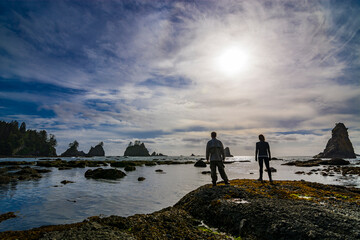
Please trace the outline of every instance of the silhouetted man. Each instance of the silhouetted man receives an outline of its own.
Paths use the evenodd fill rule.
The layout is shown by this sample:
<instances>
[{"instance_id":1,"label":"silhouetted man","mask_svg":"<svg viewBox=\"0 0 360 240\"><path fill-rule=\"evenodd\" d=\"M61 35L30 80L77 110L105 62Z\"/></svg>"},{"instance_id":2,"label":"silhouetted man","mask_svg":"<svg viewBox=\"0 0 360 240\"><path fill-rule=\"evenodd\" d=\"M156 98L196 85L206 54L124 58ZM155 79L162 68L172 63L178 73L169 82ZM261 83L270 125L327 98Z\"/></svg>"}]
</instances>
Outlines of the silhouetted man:
<instances>
[{"instance_id":1,"label":"silhouetted man","mask_svg":"<svg viewBox=\"0 0 360 240\"><path fill-rule=\"evenodd\" d=\"M260 169L259 170L260 176L258 180L261 181L263 181L263 164L264 162L267 169L270 182L272 182L271 170L270 167L269 162L271 159L270 147L268 143L268 142L265 141L265 139L264 135L260 134L259 137L259 139L260 141L256 143L255 159L256 161L259 160L259 165Z\"/></svg>"},{"instance_id":2,"label":"silhouetted man","mask_svg":"<svg viewBox=\"0 0 360 240\"><path fill-rule=\"evenodd\" d=\"M212 139L207 143L206 150L206 159L208 163L210 159L210 161L211 176L212 180L213 186L216 186L217 179L216 166L218 169L222 179L224 180L225 184L229 184L227 176L224 170L224 166L223 161L225 160L225 156L224 149L222 142L216 139L216 132L212 132L211 135Z\"/></svg>"}]
</instances>

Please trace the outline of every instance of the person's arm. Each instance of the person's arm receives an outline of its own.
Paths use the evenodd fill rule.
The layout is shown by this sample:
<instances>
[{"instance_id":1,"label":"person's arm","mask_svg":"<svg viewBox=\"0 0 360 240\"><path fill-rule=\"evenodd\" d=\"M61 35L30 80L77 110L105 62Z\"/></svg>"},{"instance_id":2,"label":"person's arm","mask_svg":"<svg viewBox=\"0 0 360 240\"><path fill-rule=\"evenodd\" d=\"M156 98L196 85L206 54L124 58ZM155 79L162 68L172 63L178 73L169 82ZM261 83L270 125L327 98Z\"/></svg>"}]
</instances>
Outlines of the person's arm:
<instances>
[{"instance_id":1,"label":"person's arm","mask_svg":"<svg viewBox=\"0 0 360 240\"><path fill-rule=\"evenodd\" d=\"M258 143L256 143L255 157L255 161L257 161L258 152L259 150Z\"/></svg>"},{"instance_id":2,"label":"person's arm","mask_svg":"<svg viewBox=\"0 0 360 240\"><path fill-rule=\"evenodd\" d=\"M206 161L209 162L209 144L207 144L206 149Z\"/></svg>"},{"instance_id":3,"label":"person's arm","mask_svg":"<svg viewBox=\"0 0 360 240\"><path fill-rule=\"evenodd\" d=\"M269 160L271 160L271 155L269 143L267 143L267 148L268 146L267 150L268 149Z\"/></svg>"}]
</instances>

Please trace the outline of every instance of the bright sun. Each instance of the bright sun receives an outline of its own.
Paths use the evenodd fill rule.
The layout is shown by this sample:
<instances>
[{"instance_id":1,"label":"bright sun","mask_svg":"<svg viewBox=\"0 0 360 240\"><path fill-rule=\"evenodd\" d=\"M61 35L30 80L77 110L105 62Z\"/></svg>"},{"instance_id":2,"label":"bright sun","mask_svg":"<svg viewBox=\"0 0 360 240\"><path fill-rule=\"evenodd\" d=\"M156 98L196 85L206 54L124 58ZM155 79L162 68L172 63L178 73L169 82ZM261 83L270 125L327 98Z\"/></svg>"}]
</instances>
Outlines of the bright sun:
<instances>
[{"instance_id":1,"label":"bright sun","mask_svg":"<svg viewBox=\"0 0 360 240\"><path fill-rule=\"evenodd\" d=\"M234 76L247 69L248 65L248 56L247 52L242 50L238 47L230 47L232 48L228 48L219 55L216 59L217 66L221 72L227 75L228 76Z\"/></svg>"}]
</instances>

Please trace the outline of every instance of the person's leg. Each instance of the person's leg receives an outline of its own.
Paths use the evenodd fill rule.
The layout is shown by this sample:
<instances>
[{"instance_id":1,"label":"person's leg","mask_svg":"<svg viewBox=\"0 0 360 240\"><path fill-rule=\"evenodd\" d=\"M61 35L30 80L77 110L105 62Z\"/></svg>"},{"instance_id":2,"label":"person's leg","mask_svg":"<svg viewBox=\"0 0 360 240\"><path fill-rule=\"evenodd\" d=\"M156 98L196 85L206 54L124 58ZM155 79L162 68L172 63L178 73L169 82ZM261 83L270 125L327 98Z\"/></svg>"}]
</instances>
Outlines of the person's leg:
<instances>
[{"instance_id":1,"label":"person's leg","mask_svg":"<svg viewBox=\"0 0 360 240\"><path fill-rule=\"evenodd\" d=\"M212 161L210 161L211 176L213 185L216 185L217 179L216 166L216 162Z\"/></svg>"},{"instance_id":2,"label":"person's leg","mask_svg":"<svg viewBox=\"0 0 360 240\"><path fill-rule=\"evenodd\" d=\"M258 180L262 181L263 179L263 158L261 157L258 158L259 166L259 174L260 176Z\"/></svg>"},{"instance_id":3,"label":"person's leg","mask_svg":"<svg viewBox=\"0 0 360 240\"><path fill-rule=\"evenodd\" d=\"M224 166L222 161L218 161L217 165L218 167L219 172L222 179L224 180L225 184L226 184L230 183L228 182L228 178L224 170Z\"/></svg>"},{"instance_id":4,"label":"person's leg","mask_svg":"<svg viewBox=\"0 0 360 240\"><path fill-rule=\"evenodd\" d=\"M272 182L271 170L269 164L269 158L265 158L264 160L266 168L268 172L269 180Z\"/></svg>"}]
</instances>

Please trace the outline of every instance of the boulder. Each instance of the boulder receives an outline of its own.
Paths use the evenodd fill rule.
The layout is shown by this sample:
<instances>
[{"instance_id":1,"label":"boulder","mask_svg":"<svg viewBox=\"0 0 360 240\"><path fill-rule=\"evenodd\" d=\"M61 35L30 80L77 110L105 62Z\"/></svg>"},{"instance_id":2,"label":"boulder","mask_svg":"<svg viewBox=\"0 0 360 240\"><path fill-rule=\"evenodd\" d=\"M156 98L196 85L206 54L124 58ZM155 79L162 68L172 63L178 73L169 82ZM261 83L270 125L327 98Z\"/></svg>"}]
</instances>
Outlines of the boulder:
<instances>
[{"instance_id":1,"label":"boulder","mask_svg":"<svg viewBox=\"0 0 360 240\"><path fill-rule=\"evenodd\" d=\"M271 167L270 166L270 171L273 172L277 172L277 170L275 168ZM264 170L267 172L267 169Z\"/></svg>"},{"instance_id":2,"label":"boulder","mask_svg":"<svg viewBox=\"0 0 360 240\"><path fill-rule=\"evenodd\" d=\"M233 157L233 155L231 155L229 147L227 147L224 149L225 155L225 157Z\"/></svg>"},{"instance_id":3,"label":"boulder","mask_svg":"<svg viewBox=\"0 0 360 240\"><path fill-rule=\"evenodd\" d=\"M207 167L206 163L202 160L198 160L194 165L196 167Z\"/></svg>"},{"instance_id":4,"label":"boulder","mask_svg":"<svg viewBox=\"0 0 360 240\"><path fill-rule=\"evenodd\" d=\"M343 123L337 123L335 127L332 130L332 136L329 140L324 151L313 157L316 158L356 158L356 154L355 154L353 146L349 138L348 132L347 129Z\"/></svg>"},{"instance_id":5,"label":"boulder","mask_svg":"<svg viewBox=\"0 0 360 240\"><path fill-rule=\"evenodd\" d=\"M98 168L94 170L92 170L90 169L85 172L85 176L86 178L103 179L117 179L122 178L127 175L123 172L117 169L106 169Z\"/></svg>"},{"instance_id":6,"label":"boulder","mask_svg":"<svg viewBox=\"0 0 360 240\"><path fill-rule=\"evenodd\" d=\"M147 178L141 177L140 177L139 176L138 181L143 181Z\"/></svg>"}]
</instances>

